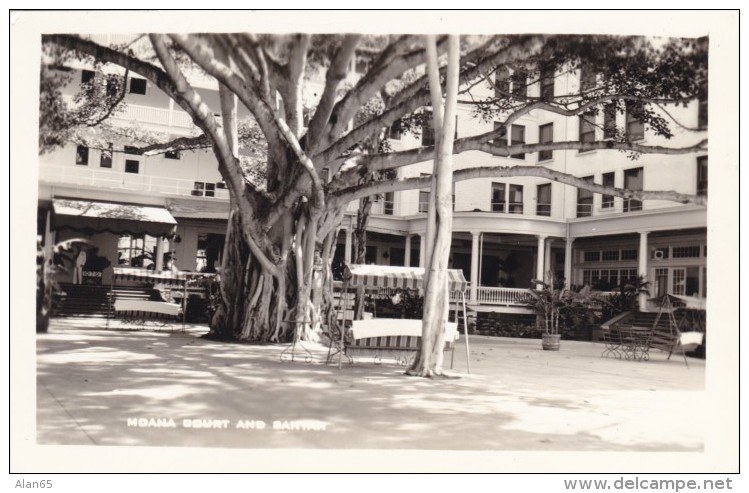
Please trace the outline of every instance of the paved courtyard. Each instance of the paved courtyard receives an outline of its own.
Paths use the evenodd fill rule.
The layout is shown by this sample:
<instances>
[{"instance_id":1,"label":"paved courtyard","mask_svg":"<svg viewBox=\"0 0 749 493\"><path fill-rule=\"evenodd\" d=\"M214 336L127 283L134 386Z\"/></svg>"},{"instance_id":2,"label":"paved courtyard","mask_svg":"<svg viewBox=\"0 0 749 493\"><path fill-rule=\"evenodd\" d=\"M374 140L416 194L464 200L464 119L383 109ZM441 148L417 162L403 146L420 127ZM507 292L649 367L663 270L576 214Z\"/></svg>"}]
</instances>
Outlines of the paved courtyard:
<instances>
[{"instance_id":1,"label":"paved courtyard","mask_svg":"<svg viewBox=\"0 0 749 493\"><path fill-rule=\"evenodd\" d=\"M37 336L37 444L119 446L175 446L258 449L306 449L512 451L703 452L705 444L705 360L690 359L688 369L680 355L667 360L666 354L655 351L647 363L600 357L602 344L564 341L560 352L541 351L539 340L497 338L476 336L470 338L471 374L467 374L464 340L457 346L452 374L461 378L433 381L404 376L403 369L393 362L375 365L371 358L361 358L340 368L324 364L327 346L306 343L313 356L312 361L280 361L281 345L256 346L222 343L200 339L206 327L189 326L183 331L137 331L103 327L101 320L71 319L54 320L49 333Z\"/></svg>"}]
</instances>

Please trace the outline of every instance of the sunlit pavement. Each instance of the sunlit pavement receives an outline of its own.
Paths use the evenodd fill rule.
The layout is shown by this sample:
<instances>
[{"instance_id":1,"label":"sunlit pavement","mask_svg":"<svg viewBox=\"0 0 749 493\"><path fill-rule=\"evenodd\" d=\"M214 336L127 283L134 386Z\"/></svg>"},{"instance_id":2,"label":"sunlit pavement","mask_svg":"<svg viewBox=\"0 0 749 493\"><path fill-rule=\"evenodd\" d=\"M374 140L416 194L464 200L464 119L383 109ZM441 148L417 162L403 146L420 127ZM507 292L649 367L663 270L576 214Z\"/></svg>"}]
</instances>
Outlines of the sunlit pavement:
<instances>
[{"instance_id":1,"label":"sunlit pavement","mask_svg":"<svg viewBox=\"0 0 749 493\"><path fill-rule=\"evenodd\" d=\"M705 361L689 358L689 369L680 354L670 357L654 349L650 361L640 362L601 357L602 344L564 341L559 352L542 351L538 340L470 336L471 371L468 375L464 341L456 347L454 369L447 372L458 379L430 380L404 376L403 368L388 359L378 366L369 358L357 358L354 364L324 364L328 346L305 343L313 361L305 361L305 349L296 347L294 362L279 358L286 345L255 346L214 342L198 338L208 330L202 326L177 326L160 330L130 330L114 325L107 329L102 320L70 319L54 320L49 333L37 336L37 440L38 444L219 447L226 448L501 450L532 451L703 451L705 430L697 424L706 422L703 408ZM446 353L446 368L450 366L450 353Z\"/></svg>"}]
</instances>

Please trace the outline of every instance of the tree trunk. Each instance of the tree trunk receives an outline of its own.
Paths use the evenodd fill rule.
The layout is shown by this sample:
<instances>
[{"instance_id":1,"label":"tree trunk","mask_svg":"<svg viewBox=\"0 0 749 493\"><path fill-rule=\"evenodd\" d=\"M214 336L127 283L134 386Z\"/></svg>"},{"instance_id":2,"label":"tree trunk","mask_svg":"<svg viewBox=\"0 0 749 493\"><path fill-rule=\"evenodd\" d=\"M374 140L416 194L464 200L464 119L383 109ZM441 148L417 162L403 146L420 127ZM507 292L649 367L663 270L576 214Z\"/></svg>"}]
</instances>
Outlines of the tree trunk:
<instances>
[{"instance_id":1,"label":"tree trunk","mask_svg":"<svg viewBox=\"0 0 749 493\"><path fill-rule=\"evenodd\" d=\"M439 81L435 40L434 36L428 36L427 48L435 134L435 140L438 151L435 156L432 194L434 198L434 223L427 226L433 228L433 234L427 233L428 240L434 238L432 248L427 247L428 257L426 263L424 305L421 348L407 374L425 377L435 377L444 376L442 368L445 326L447 321L448 308L448 282L447 271L452 233L452 151L455 128L454 119L457 91L459 45L458 36L450 36L449 43L447 81L447 98L442 119L442 93Z\"/></svg>"},{"instance_id":2,"label":"tree trunk","mask_svg":"<svg viewBox=\"0 0 749 493\"><path fill-rule=\"evenodd\" d=\"M356 225L353 232L353 238L355 253L354 264L366 264L367 233L366 229L373 202L371 197L366 197L360 200L359 206L357 213ZM359 286L356 291L354 307L354 320L362 320L365 306L365 291L363 286Z\"/></svg>"}]
</instances>

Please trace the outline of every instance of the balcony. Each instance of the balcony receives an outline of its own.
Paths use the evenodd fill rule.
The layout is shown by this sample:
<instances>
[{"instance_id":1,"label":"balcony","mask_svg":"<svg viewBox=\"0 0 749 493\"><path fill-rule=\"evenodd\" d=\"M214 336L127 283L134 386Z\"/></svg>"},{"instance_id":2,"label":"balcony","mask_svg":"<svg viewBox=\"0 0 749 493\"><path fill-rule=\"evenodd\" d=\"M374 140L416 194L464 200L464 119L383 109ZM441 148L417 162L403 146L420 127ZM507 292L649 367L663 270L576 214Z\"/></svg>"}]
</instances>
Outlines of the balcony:
<instances>
[{"instance_id":1,"label":"balcony","mask_svg":"<svg viewBox=\"0 0 749 493\"><path fill-rule=\"evenodd\" d=\"M57 184L65 184L131 191L159 193L193 197L200 196L220 200L229 200L228 190L224 189L207 190L196 187L196 182L192 180L127 173L116 171L69 166L41 165L39 172L39 178L41 182Z\"/></svg>"},{"instance_id":2,"label":"balcony","mask_svg":"<svg viewBox=\"0 0 749 493\"><path fill-rule=\"evenodd\" d=\"M170 110L166 108L161 108L127 103L124 108L120 111L113 113L110 118L114 121L126 122L136 126L141 124L150 125L154 125L166 127L164 131L171 132L190 133L197 132L197 128L193 123L191 118L185 111L179 110ZM62 100L71 108L75 107L74 97L70 95L63 95Z\"/></svg>"}]
</instances>

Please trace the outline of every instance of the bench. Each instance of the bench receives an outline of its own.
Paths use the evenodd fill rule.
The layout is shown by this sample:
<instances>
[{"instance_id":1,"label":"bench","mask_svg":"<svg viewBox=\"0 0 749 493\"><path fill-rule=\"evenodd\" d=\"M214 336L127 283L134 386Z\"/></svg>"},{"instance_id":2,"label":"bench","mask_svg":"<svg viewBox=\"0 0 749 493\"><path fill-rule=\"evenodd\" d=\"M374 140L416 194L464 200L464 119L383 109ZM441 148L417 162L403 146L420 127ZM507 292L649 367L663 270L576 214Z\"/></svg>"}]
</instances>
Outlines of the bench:
<instances>
[{"instance_id":1,"label":"bench","mask_svg":"<svg viewBox=\"0 0 749 493\"><path fill-rule=\"evenodd\" d=\"M158 326L167 326L172 321L178 321L182 315L182 309L181 305L174 303L155 301L132 299L119 299L114 301L114 312L116 317L123 319L123 322L130 323L141 326L145 328L148 321L155 321Z\"/></svg>"},{"instance_id":2,"label":"bench","mask_svg":"<svg viewBox=\"0 0 749 493\"><path fill-rule=\"evenodd\" d=\"M404 366L408 365L415 355L421 344L422 320L418 319L395 319L377 318L379 319L359 320L353 321L346 346L345 353L350 356L356 355L373 356L376 363L380 362L383 357L392 357ZM456 322L447 322L446 329L444 350L454 351L455 343L459 338Z\"/></svg>"}]
</instances>

